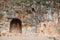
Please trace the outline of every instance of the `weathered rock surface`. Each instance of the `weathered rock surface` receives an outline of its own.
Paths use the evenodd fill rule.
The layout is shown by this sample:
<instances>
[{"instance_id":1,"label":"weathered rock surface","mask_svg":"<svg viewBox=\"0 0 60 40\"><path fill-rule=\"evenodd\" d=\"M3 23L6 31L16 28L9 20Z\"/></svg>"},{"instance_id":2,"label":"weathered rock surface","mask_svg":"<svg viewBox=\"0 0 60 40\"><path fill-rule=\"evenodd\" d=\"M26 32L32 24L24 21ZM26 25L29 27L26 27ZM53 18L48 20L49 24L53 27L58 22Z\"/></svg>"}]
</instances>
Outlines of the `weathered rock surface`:
<instances>
[{"instance_id":1,"label":"weathered rock surface","mask_svg":"<svg viewBox=\"0 0 60 40\"><path fill-rule=\"evenodd\" d=\"M5 1L2 1L0 2L0 36L4 35L6 34L9 33L9 30L10 30L10 24L11 22L15 18L19 19L19 20L21 20L22 23L22 33L24 35L25 33L29 33L30 34L30 33L38 33L38 34L43 34L43 35L51 36L51 37L59 37L60 38L60 11L59 12L57 8L52 8L52 9L49 9L50 7L47 8L46 6L43 5L39 5L39 4L37 5L37 4L33 3L32 4L29 4L29 3L26 4L26 3L20 3L20 2L18 2L16 0L14 1L14 0L12 0L10 1L10 0L5 0ZM32 39L31 40L35 40L33 38L35 38L39 40L41 36L37 36L37 38L33 36L33 38L32 38L32 36L29 36L29 38L28 38L28 36L26 37L27 39L28 40L31 37ZM42 36L41 40L50 40L50 39L49 39L46 37L46 39L43 39L45 36L44 37ZM8 38L6 35L5 37L2 37L3 39L0 38L1 40L4 40L5 39L5 37L7 38L10 39L10 37ZM18 36L15 36L19 38L18 40L23 36L19 36L19 37ZM23 40L25 39L25 36L24 36ZM55 40L55 39L51 39L51 40ZM12 37L11 38L12 40L14 40L14 39L12 39ZM60 10L60 9L59 10ZM24 33L24 34L23 33ZM20 38L19 37L20 37ZM22 40L22 39L21 40Z\"/></svg>"}]
</instances>

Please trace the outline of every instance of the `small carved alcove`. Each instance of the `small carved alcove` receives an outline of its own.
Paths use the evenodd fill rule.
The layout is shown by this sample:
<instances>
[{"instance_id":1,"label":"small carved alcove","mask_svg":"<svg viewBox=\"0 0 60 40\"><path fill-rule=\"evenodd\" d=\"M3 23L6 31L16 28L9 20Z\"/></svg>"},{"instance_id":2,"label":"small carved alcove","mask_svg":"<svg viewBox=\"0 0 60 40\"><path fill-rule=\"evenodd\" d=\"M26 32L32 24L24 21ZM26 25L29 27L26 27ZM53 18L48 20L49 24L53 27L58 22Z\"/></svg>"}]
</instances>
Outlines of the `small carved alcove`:
<instances>
[{"instance_id":1,"label":"small carved alcove","mask_svg":"<svg viewBox=\"0 0 60 40\"><path fill-rule=\"evenodd\" d=\"M10 23L10 32L18 33L22 33L22 23L20 19L14 18L13 18ZM15 31L14 32L14 30L15 30Z\"/></svg>"}]
</instances>

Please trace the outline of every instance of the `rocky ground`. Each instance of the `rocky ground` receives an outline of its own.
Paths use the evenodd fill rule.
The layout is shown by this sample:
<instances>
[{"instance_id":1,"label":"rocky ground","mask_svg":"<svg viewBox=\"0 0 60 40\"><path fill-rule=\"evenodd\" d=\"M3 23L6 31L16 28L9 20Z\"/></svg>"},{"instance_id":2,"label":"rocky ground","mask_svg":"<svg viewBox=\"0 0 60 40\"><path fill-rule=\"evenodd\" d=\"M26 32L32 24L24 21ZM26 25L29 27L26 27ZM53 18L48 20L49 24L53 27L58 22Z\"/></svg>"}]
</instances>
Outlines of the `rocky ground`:
<instances>
[{"instance_id":1,"label":"rocky ground","mask_svg":"<svg viewBox=\"0 0 60 40\"><path fill-rule=\"evenodd\" d=\"M24 34L18 35L20 34L16 35L13 35L13 37L10 33L10 35L2 36L1 35L0 40L60 40L59 38L50 37L42 34L37 34L33 33L35 34Z\"/></svg>"}]
</instances>

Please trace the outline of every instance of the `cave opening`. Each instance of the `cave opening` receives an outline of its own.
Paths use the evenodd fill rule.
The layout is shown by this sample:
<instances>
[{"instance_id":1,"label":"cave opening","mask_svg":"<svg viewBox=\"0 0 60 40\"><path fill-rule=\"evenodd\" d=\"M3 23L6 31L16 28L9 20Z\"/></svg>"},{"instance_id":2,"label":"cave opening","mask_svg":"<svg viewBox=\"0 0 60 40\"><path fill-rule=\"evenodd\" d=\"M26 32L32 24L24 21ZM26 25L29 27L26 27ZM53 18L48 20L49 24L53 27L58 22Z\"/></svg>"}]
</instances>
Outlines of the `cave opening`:
<instances>
[{"instance_id":1,"label":"cave opening","mask_svg":"<svg viewBox=\"0 0 60 40\"><path fill-rule=\"evenodd\" d=\"M14 18L13 18L10 23L10 32L18 33L22 33L22 21L20 19Z\"/></svg>"}]
</instances>

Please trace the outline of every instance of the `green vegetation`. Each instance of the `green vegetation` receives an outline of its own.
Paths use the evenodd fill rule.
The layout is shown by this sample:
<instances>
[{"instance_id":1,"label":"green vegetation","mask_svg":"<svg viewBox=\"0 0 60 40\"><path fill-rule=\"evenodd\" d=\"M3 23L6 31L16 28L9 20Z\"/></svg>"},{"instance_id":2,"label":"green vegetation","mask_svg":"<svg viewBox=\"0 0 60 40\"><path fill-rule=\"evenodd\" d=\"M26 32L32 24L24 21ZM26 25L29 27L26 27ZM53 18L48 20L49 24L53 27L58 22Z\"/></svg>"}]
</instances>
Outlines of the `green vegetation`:
<instances>
[{"instance_id":1,"label":"green vegetation","mask_svg":"<svg viewBox=\"0 0 60 40\"><path fill-rule=\"evenodd\" d=\"M38 3L39 2L43 2L50 1L54 1L60 3L60 0L33 0L36 1ZM16 1L20 2L18 1L26 3L27 1L32 2L34 1L32 0L9 0L11 1L18 2ZM4 0L0 0L0 2L2 1Z\"/></svg>"}]
</instances>

